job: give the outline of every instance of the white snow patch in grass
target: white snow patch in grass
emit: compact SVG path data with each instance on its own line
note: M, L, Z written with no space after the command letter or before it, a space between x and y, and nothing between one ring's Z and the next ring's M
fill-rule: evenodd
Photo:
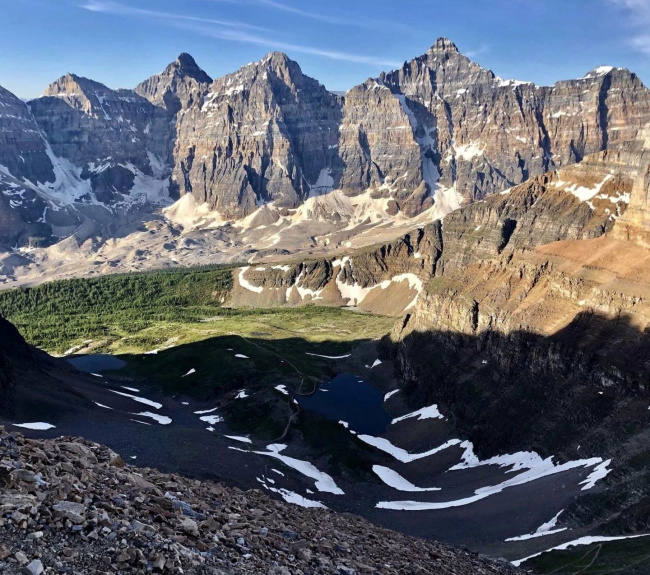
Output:
M274 468L273 468L270 470L283 477L286 475L284 473Z
M374 369L373 368L378 366L382 364L382 361L378 359L376 359L372 365L371 364L370 369Z
M385 394L384 398L384 402L394 395L400 392L400 389L395 389L397 390L394 390Z
M275 389L279 391L283 394L285 395L289 395L289 393L287 390L285 385L281 384L275 387Z
M240 390L237 395L236 398L237 399L243 399L249 397L246 392L245 390Z
M237 441L249 444L253 443L252 442L249 438L245 437L236 436L224 435L226 438Z
M192 368L184 375L181 377L186 377L195 373L196 373L196 369Z
M162 425L168 425L172 423L172 419L166 416L163 416L155 413L149 412L142 412L134 414L134 415L146 417L153 419Z
M100 374L95 373L91 373L90 375L101 378L102 378L104 377Z
M162 406L162 404L144 398L121 392L114 390L108 390L119 395L130 398L136 401L157 409L160 409Z
M327 507L320 502L308 499L301 495L283 488L279 489L265 485L264 485L268 490L279 494L286 502L306 508L318 508L327 509Z
M450 471L488 465L497 465L501 467L511 467L507 473L526 470L509 479L498 484L477 489L471 496L456 500L435 503L411 501L384 501L377 504L377 508L397 510L433 510L464 506L501 492L510 487L526 484L538 479L580 467L588 468L599 464L603 462L602 458L595 458L572 461L556 465L553 461L553 456L543 460L536 452L522 452L495 457L481 462L473 451L473 446L471 442L467 441L461 443L457 440L452 440L464 447L463 462L451 468Z
M344 495L344 493L336 484L332 477L321 471L309 462L300 460L279 454L287 447L283 444L273 444L267 446L268 452L260 451L255 451L254 453L271 457L279 460L289 467L310 478L315 480L315 486L319 491L330 493L337 495Z
M252 292L259 294L263 292L264 288L263 286L255 286L250 283L243 275L250 269L250 266L246 266L248 267L241 268L238 277L239 283L241 287Z
M556 525L559 517L563 512L565 510L561 510L548 522L542 525L533 533L515 537L508 538L505 540L506 542L527 540L557 533L565 531L568 528L553 529Z
M207 415L209 416L204 416L200 417L200 420L210 424L213 425L224 421L223 417L216 415Z
M200 415L212 413L218 409L218 407L216 407L211 409L199 411L195 411L194 414Z
M140 393L140 390L135 388L124 386L120 386L120 387L129 391L135 392L136 393Z
M97 402L94 402L96 405L102 408L107 409L114 409L110 407Z
M603 478L609 474L611 470L607 468L611 462L611 458L597 465L589 476L585 480L581 482L582 487L582 491L590 489L594 487L597 481Z
M339 356L330 356L317 354L313 353L305 352L306 355L318 357L328 359L334 359L332 360L348 358L352 354L348 354Z
M618 536L586 536L537 553L521 559L511 562L514 566L518 567L523 563L531 559L539 556L545 553L557 550L565 550L571 547L589 545L597 543L616 541L650 536L650 534L642 534L638 535Z
M358 435L359 439L389 454L402 463L409 463L435 454L445 449L463 443L458 439L452 439L441 445L428 451L420 453L412 454L403 449L396 446L386 439L367 435Z
M247 356L242 354L237 353L239 354L235 354L236 359L237 358L246 359L251 359Z
M152 424L145 422L139 420L131 419L131 421L139 423L144 425L151 426Z
M422 492L439 491L442 489L437 487L421 488L414 485L399 474L390 468L378 465L374 465L373 468L374 473L388 486L400 491L411 492Z
M16 428L17 427L33 430L48 430L56 427L56 426L48 423L42 422L31 422L33 423L13 424Z
M428 407L421 408L421 409L394 419L390 422L393 424L412 418L417 418L417 420L436 419L444 419L444 417L439 411L437 405L433 405Z

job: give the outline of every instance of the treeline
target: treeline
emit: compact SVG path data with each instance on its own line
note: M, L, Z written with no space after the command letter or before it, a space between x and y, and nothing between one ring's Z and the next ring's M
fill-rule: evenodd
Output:
M231 266L220 266L209 269L196 269L177 271L160 271L106 276L86 279L61 280L34 287L0 291L0 315L13 322L30 343L51 351L65 351L60 348L77 338L95 339L99 337L113 335L117 337L138 332L159 321L196 321L211 315L230 315L231 311L220 307L232 286Z

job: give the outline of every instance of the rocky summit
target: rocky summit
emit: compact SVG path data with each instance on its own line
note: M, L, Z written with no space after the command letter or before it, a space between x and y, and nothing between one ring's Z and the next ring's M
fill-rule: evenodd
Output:
M506 562L494 560L382 529L353 516L322 510L302 509L270 499L259 491L242 491L206 481L192 480L126 464L121 457L108 448L79 438L65 437L54 440L31 440L0 427L0 570L6 574L97 573L278 574L404 574L413 573L471 575L505 574L518 572Z

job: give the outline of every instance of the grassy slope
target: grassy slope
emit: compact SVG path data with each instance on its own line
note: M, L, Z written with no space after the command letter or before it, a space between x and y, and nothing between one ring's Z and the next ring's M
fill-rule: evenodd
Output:
M568 550L548 553L527 562L522 567L526 569L531 569L540 574L548 574L577 575L578 573L586 575L607 575L611 574L644 575L650 573L650 538L645 537L623 541L600 543L572 548Z
M231 268L218 267L213 269L147 273L53 282L36 287L0 292L0 314L14 323L29 342L51 353L61 353L90 339L92 353L105 352L123 355L129 362L132 374L142 377L152 377L167 392L191 391L192 396L203 397L251 384L276 382L280 374L311 389L313 379L330 375L331 361L305 354L342 355L361 341L379 338L391 329L394 319L323 307L281 308L267 310L229 309L221 306L232 286ZM190 369L198 370L191 384L180 377ZM249 356L248 362L234 356L237 352ZM163 350L156 355L142 355L154 349Z

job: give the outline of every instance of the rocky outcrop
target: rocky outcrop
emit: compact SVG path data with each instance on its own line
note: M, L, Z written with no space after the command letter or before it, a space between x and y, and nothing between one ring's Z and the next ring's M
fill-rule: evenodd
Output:
M640 168L638 172L632 175L634 179L630 200L630 204L624 215L618 220L612 232L612 236L622 240L634 242L646 248L650 247L650 131L647 127L641 135L641 139L629 147L628 153L635 154L638 158L637 163Z
M412 538L380 528L356 517L320 509L304 509L270 499L258 490L245 492L206 481L200 481L129 466L111 449L82 439L66 437L55 440L30 440L0 428L0 521L4 529L0 545L0 569L7 574L49 570L87 572L114 570L124 572L248 574L259 573L286 573L299 569L304 573L348 575L361 572L402 573L425 573L434 570L462 575L509 573L519 572L503 561L495 561L433 542Z
M423 281L431 275L441 250L441 228L438 222L421 229L417 230L391 243L343 257L280 265L263 265L236 269L233 275L234 288L229 296L228 304L236 307L260 307L313 304L328 306L356 306L363 310L381 314L398 316L414 306L422 287Z
M26 182L40 183L55 182L55 176L49 149L27 105L5 89L0 87L0 244L15 245L30 243L29 237L49 238L52 234L52 229L42 219L48 204L38 194L33 185Z

